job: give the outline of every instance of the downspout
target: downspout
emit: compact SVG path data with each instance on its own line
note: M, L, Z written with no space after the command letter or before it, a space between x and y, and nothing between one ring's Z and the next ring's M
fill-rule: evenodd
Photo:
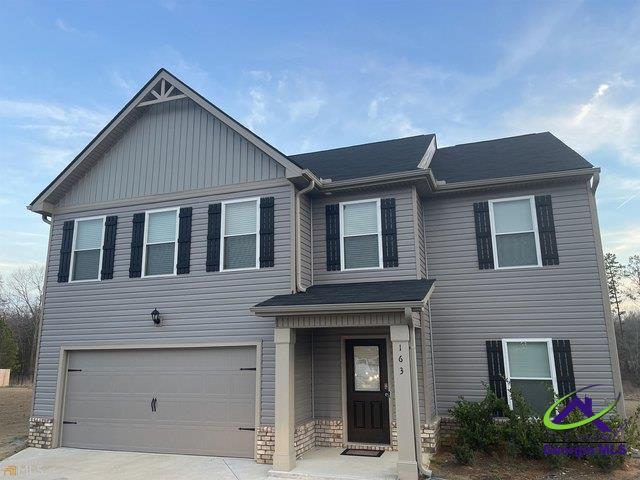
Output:
M295 212L295 277L296 292L303 292L307 289L301 285L301 260L300 217L300 200L302 196L315 188L315 180L310 180L309 185L296 193Z
M432 380L433 395L435 415L437 419L438 411L438 403L436 387L435 357L434 351L433 334L432 323L431 310L430 299L427 303L427 310L429 329L430 349Z
M49 225L51 225L51 219L47 217L47 214L45 213L41 213L41 217L43 222Z
M420 422L419 401L417 371L416 340L415 339L415 329L413 325L412 312L411 308L407 307L404 310L405 316L410 332L410 346L411 376L410 381L411 385L412 407L412 415L414 426L414 446L418 472L423 477L432 478L432 471L425 467L422 463L421 433Z

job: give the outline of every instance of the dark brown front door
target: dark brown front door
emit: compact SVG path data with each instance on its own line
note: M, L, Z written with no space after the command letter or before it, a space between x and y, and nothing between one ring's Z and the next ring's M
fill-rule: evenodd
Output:
M385 339L359 339L345 341L346 352L348 441L356 442L390 444L389 410L388 390L386 343Z

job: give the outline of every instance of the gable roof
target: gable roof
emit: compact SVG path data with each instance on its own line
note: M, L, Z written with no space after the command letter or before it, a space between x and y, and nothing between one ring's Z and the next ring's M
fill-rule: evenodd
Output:
M310 170L318 177L335 181L413 170L417 169L435 135L429 134L358 145L289 156L292 161Z
M548 131L544 132L451 146L437 149L431 161L430 166L437 180L443 180L448 183L519 176L543 173L593 168L592 164Z
M109 148L115 144L125 130L145 112L145 105L158 101L158 95L152 91L162 82L168 82L173 88L173 95L164 98L168 101L177 98L187 97L266 153L285 168L288 176L300 176L301 168L274 147L220 109L165 69L161 68L97 135L31 203L28 207L32 211L49 213L52 205L63 196L67 189L91 167Z

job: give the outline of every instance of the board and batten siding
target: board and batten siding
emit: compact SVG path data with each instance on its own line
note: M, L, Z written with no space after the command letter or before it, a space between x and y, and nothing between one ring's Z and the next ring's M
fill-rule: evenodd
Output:
M414 279L418 278L417 262L415 248L414 222L415 204L410 185L392 188L379 188L344 194L334 194L328 197L314 198L313 203L313 274L314 284ZM398 267L347 271L326 271L326 226L325 205L330 204L335 204L346 201L373 199L396 198L396 218L398 253L399 263Z
M265 153L190 99L185 98L145 107L146 111L124 132L122 136L70 189L58 202L58 207L67 207L156 195L285 177L285 168Z
M603 385L591 391L598 406L614 397L612 370L593 230L586 181L574 181L543 186L431 198L424 200L425 230L429 275L437 281L431 304L438 412L444 415L461 395L470 400L479 400L485 392L482 383L488 381L485 341L491 339L514 338L553 338L570 340L577 387L595 384ZM473 208L473 203L498 198L544 194L552 197L560 264L556 266L502 270L480 270L478 266Z
M250 342L262 340L262 423L274 424L274 378L275 348L273 342L274 319L254 316L249 310L251 306L272 296L291 292L291 211L292 185L284 185L279 187L257 188L240 192L98 210L87 210L80 213L54 215L42 330L33 416L49 417L53 415L60 346L95 344L141 344L227 342ZM273 196L275 200L275 267L254 270L221 272L206 272L206 241L209 204L226 200L256 196ZM130 246L133 214L150 209L193 206L190 274L164 277L129 278ZM96 215L118 215L114 275L112 280L75 283L56 283L63 221ZM154 327L150 313L155 307L161 312L164 324L160 327Z

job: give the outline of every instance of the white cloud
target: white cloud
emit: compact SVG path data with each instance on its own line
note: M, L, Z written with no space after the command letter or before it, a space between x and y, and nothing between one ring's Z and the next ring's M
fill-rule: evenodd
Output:
M295 121L302 119L311 119L316 118L320 110L326 103L324 100L315 95L291 101L288 106L289 108L291 119Z
M69 25L64 21L60 18L55 19L55 25L61 30L68 33L75 33L78 31L77 30Z
M266 118L266 105L263 92L256 88L254 88L249 91L249 95L251 99L251 107L249 115L246 121L247 125L250 129L254 129L260 124L265 122Z
M109 77L113 85L123 90L128 93L133 93L135 89L135 84L130 80L125 78L119 71L115 70L111 70L109 73Z
M616 254L620 260L625 261L629 256L640 253L640 226L633 225L626 228L602 232L603 246L605 252L611 252Z

